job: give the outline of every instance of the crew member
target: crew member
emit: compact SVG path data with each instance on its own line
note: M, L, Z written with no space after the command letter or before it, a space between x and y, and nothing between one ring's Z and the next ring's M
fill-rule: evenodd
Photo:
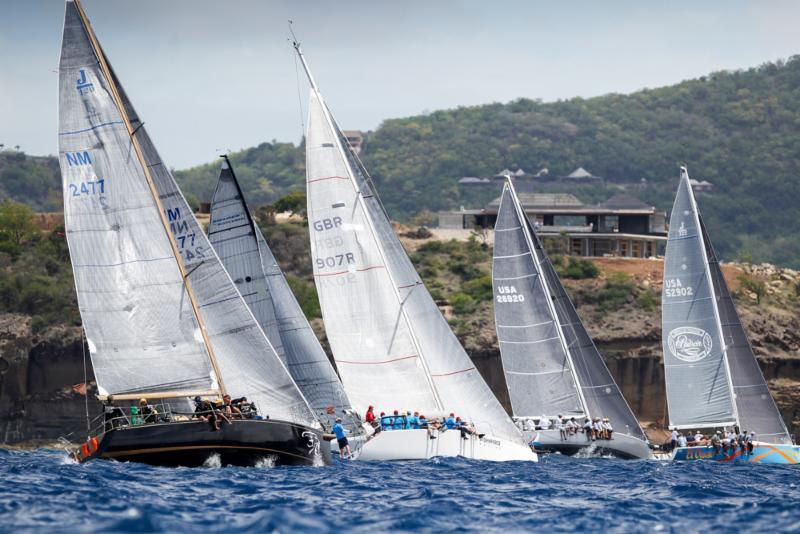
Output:
M337 418L332 430L336 437L339 447L340 457L341 459L350 458L351 453L348 441L346 436L347 430L343 427L341 418Z

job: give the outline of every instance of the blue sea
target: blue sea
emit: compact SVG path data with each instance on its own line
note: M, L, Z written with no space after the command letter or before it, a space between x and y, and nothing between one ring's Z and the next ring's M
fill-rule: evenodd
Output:
M219 468L159 468L139 464L97 461L78 466L61 451L45 449L22 451L0 449L0 532L41 531L125 532L306 531L440 531L459 530L527 531L547 529L563 531L680 532L800 531L800 467L770 465L726 465L708 462L680 463L607 459L572 459L555 455L542 457L539 463L491 463L454 458L425 461L380 463L338 462L329 467L293 467Z

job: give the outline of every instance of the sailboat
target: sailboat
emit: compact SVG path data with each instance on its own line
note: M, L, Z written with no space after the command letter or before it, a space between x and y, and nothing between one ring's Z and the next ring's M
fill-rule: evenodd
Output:
M652 458L652 453L647 438L615 382L576 311L519 200L512 179L508 177L503 189L497 217L493 258L493 274L495 322L505 377L514 417L523 428L530 428L533 419L542 417L552 421L558 417L573 418L582 427L585 419L609 418L613 428L612 439L597 439L593 441L584 433L563 433L558 429L529 430L524 432L537 450L571 455L583 450L625 458Z
M395 233L365 169L343 135L321 95L297 42L295 48L311 84L306 142L307 204L314 275L328 339L343 383L353 407L360 412L374 405L376 412L418 412L429 419L454 413L472 424L476 433L462 433L456 430L429 433L426 429L406 429L377 432L362 446L358 460L426 459L436 456L462 456L474 459L535 461L537 457L527 444L456 338L414 268Z
M216 456L222 465L253 465L267 457L279 464L309 464L329 460L330 451L315 416L231 280L200 227L166 165L162 161L101 48L79 1L67 1L59 75L59 157L63 182L65 226L83 326L101 400L114 405L119 415L101 422L75 454L80 462L102 458L170 466L197 466ZM216 432L210 423L192 417L190 399L197 397L221 397L228 393L235 397L244 396L258 407L259 416L225 423ZM160 414L145 418L120 404L139 399L155 405Z
M686 167L682 167L680 181L671 215L665 259L662 295L662 338L670 428L677 430L687 429L754 433L753 451L737 446L730 447L694 446L676 448L672 455L674 460L708 460L765 463L800 464L800 447L795 446L767 386L739 317L696 203Z
M324 427L330 431L337 416L342 418L351 434L362 432L361 423L353 412L340 380L306 318L258 225L253 221L231 163L225 155L210 206L209 240L242 296L281 359Z

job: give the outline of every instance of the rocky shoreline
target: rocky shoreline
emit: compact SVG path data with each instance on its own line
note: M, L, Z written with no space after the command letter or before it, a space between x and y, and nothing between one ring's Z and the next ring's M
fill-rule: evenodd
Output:
M0 314L0 443L41 445L73 432L82 439L86 426L86 399L72 390L72 386L84 382L82 337L80 327L54 326L35 333L31 317L17 314ZM645 426L657 427L664 424L666 414L661 345L660 312L657 306L649 312L640 308L630 299L617 309L600 313L586 296L597 292L615 272L625 272L639 291L644 287L660 294L662 262L658 260L634 260L604 258L595 260L601 270L600 278L585 280L568 280L566 284L578 304L579 310L614 376L633 409ZM756 266L730 264L723 267L731 288L739 293L738 308L766 378L790 431L800 433L800 320L797 311L800 304L796 290L800 277L798 272L766 265ZM503 403L509 406L491 314L483 312L473 323L479 325L460 337L476 365ZM742 275L763 282L767 291L760 301L741 287ZM93 417L100 412L100 404L90 398L89 409ZM322 336L321 321L313 321L315 327ZM88 380L92 380L91 364L88 360Z

